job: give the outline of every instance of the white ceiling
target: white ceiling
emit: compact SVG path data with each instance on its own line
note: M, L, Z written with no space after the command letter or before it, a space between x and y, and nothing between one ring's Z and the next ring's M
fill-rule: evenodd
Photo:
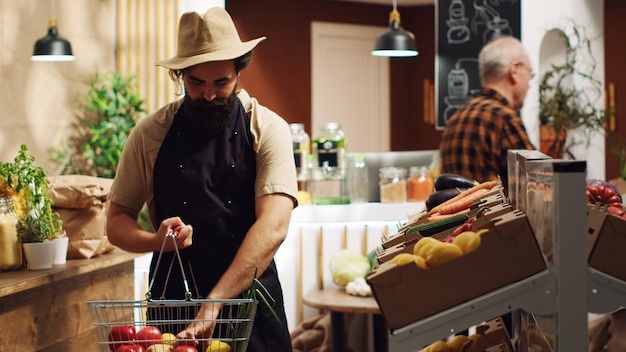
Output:
M433 5L435 2L435 0L397 0L397 6L408 6L429 5ZM365 3L378 4L387 4L392 6L393 2L392 0L336 0L339 1L348 1Z

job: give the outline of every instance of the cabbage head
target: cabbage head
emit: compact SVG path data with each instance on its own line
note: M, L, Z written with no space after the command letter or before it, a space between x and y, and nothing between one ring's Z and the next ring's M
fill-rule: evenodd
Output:
M350 282L359 277L365 277L369 272L371 268L371 263L367 257L357 252L349 250L341 250L332 257L330 263L330 270L332 277L334 283L340 287L344 287Z

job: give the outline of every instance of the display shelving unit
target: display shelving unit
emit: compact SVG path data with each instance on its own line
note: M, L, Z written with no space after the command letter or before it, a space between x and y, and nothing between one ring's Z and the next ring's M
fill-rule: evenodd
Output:
M548 184L552 186L553 196L550 205L546 207L551 214L552 221L536 226L551 226L552 250L551 257L546 259L547 269L523 280L496 290L396 330L389 337L389 347L392 352L416 351L432 342L461 331L469 327L516 310L522 310L532 315L550 315L554 317L551 329L554 333L556 351L586 352L588 344L588 312L607 313L626 305L626 283L587 266L586 221L587 214L585 189L586 181L586 162L558 160L527 155L522 151L511 151L524 163L524 168L519 170L519 175L527 171L525 167L529 166L549 179ZM519 177L510 184L525 190L525 177ZM521 167L511 164L510 157L509 169Z

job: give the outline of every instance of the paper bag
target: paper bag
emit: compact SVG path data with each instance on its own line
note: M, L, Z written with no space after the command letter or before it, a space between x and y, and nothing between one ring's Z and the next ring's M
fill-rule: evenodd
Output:
M109 179L83 175L61 175L48 177L50 184L49 196L53 204L53 209L58 212L63 222L63 227L69 237L68 254L68 259L88 259L110 251L115 248L108 240L106 233L106 212L108 207L107 196L113 180Z

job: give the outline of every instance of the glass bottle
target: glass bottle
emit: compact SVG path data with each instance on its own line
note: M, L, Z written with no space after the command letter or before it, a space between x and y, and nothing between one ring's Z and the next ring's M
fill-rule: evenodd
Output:
M407 198L406 169L393 167L380 168L380 199L381 203L405 202Z
M369 182L368 169L363 154L354 154L352 157L351 167L348 172L350 201L352 203L367 203L369 200Z
M346 139L339 123L325 123L314 137L312 147L314 158L314 166L312 170L313 174L311 180L312 200L314 204L350 204L349 188L347 181L344 157L345 158Z
M21 267L22 263L22 248L17 236L16 226L18 221L13 209L13 203L11 198L0 198L0 270L4 271L15 270Z
M289 125L291 132L294 157L298 182L298 190L304 190L307 177L307 164L308 156L310 153L310 138L304 129L304 124L300 123L291 123Z
M411 167L409 173L408 188L407 201L425 201L428 196L434 191L434 181L430 175L428 167L423 166L421 167Z
M314 137L313 142L313 152L317 161L317 167L326 167L337 168L342 175L345 175L345 161L346 139L339 123L328 122L324 124Z

